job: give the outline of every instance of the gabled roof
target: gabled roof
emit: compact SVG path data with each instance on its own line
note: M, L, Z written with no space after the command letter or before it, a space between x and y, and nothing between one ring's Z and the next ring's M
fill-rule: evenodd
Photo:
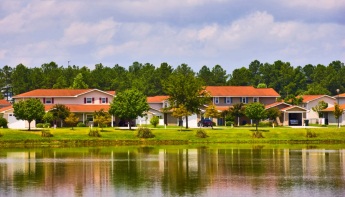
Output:
M306 111L308 110L304 108L299 106L293 105L291 106L289 106L285 108L281 109L281 111L286 112L286 111L290 111L291 109L296 108L300 109L304 111Z
M304 95L300 96L303 98L303 103L308 103L312 101L316 100L323 97L328 97L332 99L336 99L335 98L327 95Z
M292 106L290 104L283 102L274 102L276 103L269 104L265 106L265 109L270 109L268 108L276 107L280 105L286 105L287 107Z
M274 89L270 88L255 88L252 86L206 86L206 91L210 93L211 96L216 97L280 97L280 96Z
M5 113L5 112L10 110L14 108L13 107L11 104L10 106L4 107L0 109L0 113Z
M29 98L36 97L34 98L43 97L77 97L84 94L94 91L98 91L109 95L114 96L115 92L116 91L104 91L96 89L37 89L31 91L14 96L12 97L15 98Z
M320 111L327 112L333 112L335 108L335 106L327 108L323 110ZM342 104L340 105L339 106L340 109L345 109L345 104Z
M150 103L162 103L166 100L168 100L169 96L154 96L150 97L147 97L147 102Z
M11 105L11 103L4 99L1 99L0 101L0 105L5 106Z

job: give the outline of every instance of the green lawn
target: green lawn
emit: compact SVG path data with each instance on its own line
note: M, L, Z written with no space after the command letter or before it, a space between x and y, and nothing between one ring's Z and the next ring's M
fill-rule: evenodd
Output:
M309 130L315 133L316 137L310 138L306 137L307 129L303 128L298 128L278 127L274 128L268 127L259 127L259 130L262 131L264 138L259 139L251 137L255 127L219 127L214 129L208 128L201 128L207 132L209 137L205 138L198 138L195 135L197 129L182 129L175 127L167 127L169 128L159 127L161 128L150 128L156 137L148 139L137 139L135 130L112 128L106 128L101 133L102 137L92 137L88 136L89 128L74 128L74 130L67 128L50 129L50 132L55 136L51 137L41 137L41 131L28 131L22 130L0 129L0 134L3 134L0 138L0 146L10 146L34 144L35 145L59 145L63 144L76 145L87 145L91 144L95 145L134 144L183 144L216 143L220 144L224 143L251 144L312 144L345 144L345 128L328 127L310 128Z

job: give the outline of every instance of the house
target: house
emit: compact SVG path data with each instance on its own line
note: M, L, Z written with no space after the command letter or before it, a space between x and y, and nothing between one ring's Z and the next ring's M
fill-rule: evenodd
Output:
M168 100L169 96L154 96L150 97L147 97L147 101L151 109L147 112L147 116L143 118L138 118L137 123L151 124L150 123L150 119L154 116L158 116L159 118L159 125L177 125L178 123L178 119L172 116L172 112L171 111L163 110L168 107L169 107L169 103Z
M338 123L338 119L335 118L334 113L333 114L335 107L333 106L337 103L338 103L341 110L342 108L345 112L345 93L334 96L335 99L333 105L330 106L326 109L321 111L325 112L324 113L324 116L326 124L333 125L337 125ZM339 118L339 124L340 126L345 125L345 120L344 111L343 113Z
M206 86L206 90L212 98L212 102L216 107L217 110L222 111L226 110L233 106L234 104L243 103L245 104L255 102L259 102L265 105L273 104L281 96L272 88L255 88L252 86ZM252 121L245 117L243 117L239 120L241 125L249 123ZM225 121L221 117L216 120L217 125L224 125Z
M53 109L54 104L62 104L69 108L71 112L75 113L79 118L80 121L84 123L93 123L93 113L102 109L109 111L110 103L115 95L115 91L104 91L96 89L37 89L21 94L17 95L13 97L14 102L31 98L36 98L40 100L44 105L46 111ZM28 124L27 121L17 120L13 115L13 110L12 106L11 106L0 109L0 113L2 113L4 118L7 119L9 128L28 128ZM31 126L34 128L36 123L33 121ZM114 123L114 119L113 117L112 126Z
M300 97L304 98L303 99L303 101L299 106L304 108L307 109L306 115L306 119L310 121L308 122L311 123L317 124L315 123L325 124L325 119L319 116L318 112L316 112L311 108L313 108L318 105L319 102L322 101L326 102L328 105L328 107L333 107L336 100L335 98L327 95L304 95Z
M306 116L307 109L304 108L299 106L291 105L287 103L283 102L276 102L265 106L265 108L266 110L271 108L276 107L281 111L281 116L277 118L276 122L277 122L278 125L287 126L301 126L305 124Z

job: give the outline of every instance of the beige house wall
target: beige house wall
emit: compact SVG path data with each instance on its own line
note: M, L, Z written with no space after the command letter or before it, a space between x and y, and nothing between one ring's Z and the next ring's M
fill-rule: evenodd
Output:
M226 97L219 97L219 102L217 105L215 102L215 97L213 97L212 100L213 104L215 104L217 106L231 106L238 103L241 103L241 98L243 97L231 97L232 99L232 103L226 103L225 100ZM250 103L254 102L254 98L258 98L258 100L259 102L264 104L265 105L271 104L276 102L276 98L274 97L247 97L248 99L248 103Z

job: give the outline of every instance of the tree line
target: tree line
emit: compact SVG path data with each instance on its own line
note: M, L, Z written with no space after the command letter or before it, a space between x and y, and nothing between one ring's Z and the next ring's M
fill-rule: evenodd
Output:
M80 67L75 65L66 67L60 66L53 62L43 64L39 67L30 68L22 64L17 65L13 68L7 65L0 69L0 87L10 87L15 95L36 89L85 88L96 88L104 90L115 90L119 92L129 89L135 88L139 90L146 96L163 95L168 94L163 87L166 82L176 69L167 63L162 63L158 66L148 63L143 64L138 62L133 62L128 69L117 64L112 67L105 66L101 64L96 64L94 70L84 66ZM269 87L274 89L284 98L294 97L298 95L307 94L324 94L333 95L337 94L336 90L339 89L341 93L345 91L345 67L343 62L339 61L333 61L328 65L317 64L317 65L294 66L289 63L278 60L273 63L265 63L255 60L246 67L237 68L230 73L220 65L216 65L212 67L202 66L200 70L196 71L192 70L192 68L185 64L179 65L188 68L194 77L200 79L204 85L211 86L220 86L231 85L240 86Z

